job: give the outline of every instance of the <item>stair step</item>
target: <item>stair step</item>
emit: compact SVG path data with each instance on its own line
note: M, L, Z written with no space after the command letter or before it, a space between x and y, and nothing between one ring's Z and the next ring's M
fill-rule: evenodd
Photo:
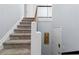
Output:
M22 28L18 29L20 28L14 30L15 33L31 33L31 29L20 29Z
M31 27L31 25L18 25L16 26L20 26L23 27L21 26L26 27Z
M27 39L25 40L31 39L31 33L13 33L15 34L11 34L10 37L11 40L20 40L25 39L23 40Z
M31 26L31 24L21 24L18 26Z
M21 24L31 24L31 22L26 22L22 21L22 22L19 23Z
M21 21L33 21L33 19L24 19Z
M23 27L28 28L26 27L31 27L31 25L29 24L19 24L21 25L17 25L17 27Z
M8 40L3 44L30 44L31 42L31 40Z
M16 25L19 26L23 26L28 27L32 25L26 25L20 24L22 25Z
M30 49L25 48L22 48L18 49L3 49L0 51L0 55L30 55L31 53Z
M22 25L18 25L17 28L27 28L31 29L31 24L30 26L24 25L26 26Z
M21 22L20 23L20 24L27 25L31 25L31 23Z
M5 42L4 41L4 45L3 43L5 49L18 48L26 48L30 49L31 40L9 40Z
M22 19L36 19L34 17L30 18L32 17L25 17Z
M31 23L33 21L26 21L22 20L21 22Z

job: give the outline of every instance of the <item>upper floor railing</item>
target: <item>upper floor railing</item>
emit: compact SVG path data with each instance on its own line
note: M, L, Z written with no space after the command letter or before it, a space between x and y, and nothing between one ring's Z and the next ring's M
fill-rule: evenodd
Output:
M51 7L53 6L45 5L44 6L42 5L40 6L36 6L35 14L34 18L36 19L33 21L37 21L37 14L38 10L38 7ZM39 18L53 18L51 17L38 17Z

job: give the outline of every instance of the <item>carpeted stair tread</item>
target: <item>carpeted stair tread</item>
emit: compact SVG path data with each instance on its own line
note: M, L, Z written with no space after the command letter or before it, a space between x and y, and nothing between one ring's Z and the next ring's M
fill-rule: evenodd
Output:
M31 42L31 40L9 40L4 43L5 44L30 44Z
M14 33L9 36L24 36L31 35L31 33Z
M25 30L23 31L28 30L26 31L30 30L31 32L31 29L26 29L22 28L18 28L14 30Z
M3 49L0 51L0 55L30 55L31 53L30 49L25 48L22 48L18 49Z
M21 25L23 24L17 26L24 26L28 27L32 25L23 25L25 24Z

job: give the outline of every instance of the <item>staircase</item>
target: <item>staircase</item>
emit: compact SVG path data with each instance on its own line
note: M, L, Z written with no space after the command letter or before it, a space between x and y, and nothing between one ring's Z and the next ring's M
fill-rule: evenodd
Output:
M30 55L31 53L31 22L35 19L33 18L26 18L24 17L20 23L19 26L18 24L16 29L14 29L14 33L10 34L9 36L9 40L7 40L7 41L3 43L3 47L5 47L0 51L0 55Z

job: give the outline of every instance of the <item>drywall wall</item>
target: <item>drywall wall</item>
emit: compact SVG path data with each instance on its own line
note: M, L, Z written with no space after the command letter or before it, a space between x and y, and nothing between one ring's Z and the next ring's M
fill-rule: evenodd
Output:
M38 12L38 17L37 15L38 19L37 17L38 25L38 32L39 30L42 34L42 50L41 50L43 55L48 55L53 54L51 55L56 54L58 54L59 51L57 50L58 48L57 41L56 43L56 38L54 37L55 35L54 36L55 32L54 33L53 35L53 30L57 31L53 28L52 27L53 20L52 17L52 7L50 8L48 8L48 11L46 7L42 8L44 7L40 8L37 8L39 9ZM45 32L49 32L49 44L44 44L44 34ZM42 17L43 17L43 18L42 19ZM49 18L50 17L52 18ZM55 39L54 40L54 38L55 38ZM59 48L59 50L60 50L60 49Z
M23 14L27 17L34 17L35 16L36 6L35 4L25 4L25 8L24 11L25 9L25 14Z
M51 43L52 37L52 21L50 21L51 18L46 19L48 18L38 18L38 32L39 30L42 34L42 51L41 49L42 53L42 54L47 55L48 55L52 54L51 49L51 45L52 41ZM44 34L45 32L49 32L49 44L44 44ZM44 20L44 21L43 22L43 20ZM49 20L49 21L48 22L48 20ZM52 45L53 45L53 44L52 43Z
M38 21L38 32L39 30L42 34L42 46L41 44L42 49L41 52L42 50L42 55L55 55L63 53L62 52L62 44L61 45L62 40L61 41L62 28L54 28L52 27L53 19L51 18L39 18L37 19ZM49 44L44 44L44 34L45 32L49 32ZM59 49L58 44L60 44L61 46Z
M78 4L74 5L75 4L68 4L70 5L66 4L67 5L63 4L65 5L61 4L55 4L57 5L53 5L53 23L52 27L55 27L53 28L57 27L61 27L62 29L62 41L63 45L62 43L63 47L63 52L74 51L79 51L79 45L78 47L79 43L79 5Z
M7 32L8 31L9 31L16 22L21 19L24 15L24 5L22 4L0 4L0 40Z
M52 35L52 37L50 38L54 39L53 36L53 32L52 30L54 29L57 28L62 28L62 33L61 31L62 35L62 39L61 37L62 41L62 47L63 45L62 49L63 47L62 51L63 50L62 52L75 51L79 51L79 45L78 47L79 43L79 25L78 27L79 23L79 7L78 9L79 5L72 5L68 4L70 5L65 4L67 5L60 4L56 5L58 4L54 5L53 6L52 12L53 11L52 13L53 15L52 19L53 17L52 22L52 29L51 26L51 21L46 21L48 22L44 21L38 21L38 31L39 29L42 33L42 36L44 33L45 32L50 32L52 31ZM43 54L50 54L51 53L52 54L54 50L55 52L55 49L51 51L51 49L54 49L52 48L49 46L49 47L44 45L43 40L42 43L42 50ZM57 41L51 41L53 42L49 44L49 45L53 44L52 45ZM43 20L47 20L45 19L40 19ZM42 37L43 39L43 35Z

